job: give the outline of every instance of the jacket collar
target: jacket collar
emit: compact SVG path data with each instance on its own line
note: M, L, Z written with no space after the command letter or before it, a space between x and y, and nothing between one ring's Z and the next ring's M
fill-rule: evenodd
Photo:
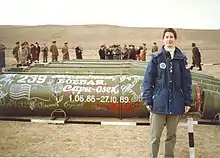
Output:
M174 55L173 59L182 59L186 58L184 54L183 54L179 48L175 47ZM155 56L159 56L166 53L166 49L165 51L164 46L162 46L162 48L157 52L156 52L154 56L157 57Z

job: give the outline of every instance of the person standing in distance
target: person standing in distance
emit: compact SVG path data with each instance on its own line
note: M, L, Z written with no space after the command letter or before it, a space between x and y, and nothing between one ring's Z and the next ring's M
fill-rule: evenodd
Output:
M0 72L1 72L3 67L5 67L5 53L6 47L0 40Z
M156 42L153 42L152 53L153 53L158 51L158 47Z
M196 47L196 43L192 43L192 52L193 56L192 54L192 60L193 62L190 68L192 70L195 66L199 67L198 71L202 71L201 60L201 54L197 46Z
M145 72L143 81L142 94L142 98L144 102L150 112L150 131L149 154L149 158L157 158L160 144L160 140L164 127L164 123L166 123L167 133L165 143L165 158L174 158L174 150L176 142L176 136L177 128L180 116L189 110L192 103L192 87L191 89L192 81L190 69L186 69L187 61L187 57L182 53L180 49L175 46L175 42L177 38L177 32L172 28L166 28L163 33L163 40L164 44L161 49L157 52L152 54L152 57L147 66Z

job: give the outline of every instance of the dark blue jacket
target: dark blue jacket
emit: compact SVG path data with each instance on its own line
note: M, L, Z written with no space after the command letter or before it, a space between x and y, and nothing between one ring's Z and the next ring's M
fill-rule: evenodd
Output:
M166 114L179 115L183 114L185 110L185 106L190 106L192 103L192 81L191 74L190 70L186 69L187 62L187 58L176 46L173 59L167 58L167 53L163 46L160 51L152 54L152 59L148 64L145 71L142 90L142 98L144 101L145 105L152 105L152 113L162 114Z

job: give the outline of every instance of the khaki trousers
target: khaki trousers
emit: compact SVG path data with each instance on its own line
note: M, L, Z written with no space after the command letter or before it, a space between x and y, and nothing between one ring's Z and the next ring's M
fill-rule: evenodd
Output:
M149 158L157 158L160 144L160 140L164 127L165 122L167 131L165 143L165 158L174 158L174 150L176 142L176 133L180 115L169 115L157 114L151 113L150 116L150 133L149 152Z

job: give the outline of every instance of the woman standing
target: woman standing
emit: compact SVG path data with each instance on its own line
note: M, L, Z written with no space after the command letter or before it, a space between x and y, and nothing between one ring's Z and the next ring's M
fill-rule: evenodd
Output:
M144 102L151 114L150 120L151 124L151 128L149 148L149 158L156 158L158 154L160 144L160 140L164 127L164 123L166 123L167 133L165 143L165 157L174 158L174 149L176 142L176 133L180 115L184 115L184 112L188 111L192 103L192 99L191 95L192 91L191 87L192 83L190 70L186 69L187 61L186 56L182 53L180 49L175 46L175 42L177 38L177 32L172 28L166 28L163 33L163 40L164 44L160 50L152 55L152 59L148 64L144 74L143 87L142 98Z

